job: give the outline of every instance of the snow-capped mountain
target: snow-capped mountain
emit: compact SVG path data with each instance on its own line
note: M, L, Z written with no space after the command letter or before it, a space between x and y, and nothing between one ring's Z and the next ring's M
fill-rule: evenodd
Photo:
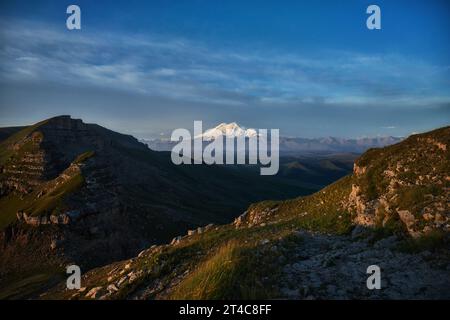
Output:
M313 138L289 137L280 136L279 145L280 154L287 155L293 155L317 153L362 153L371 148L378 148L394 144L403 140L403 137L394 137L390 136L380 137L343 138L335 137ZM234 138L243 136L247 138L258 136L257 130L251 128L247 129L239 126L235 121L231 123L222 123L215 127L207 130L202 134L194 136L194 139L203 139L205 145L218 137ZM152 149L158 151L169 151L179 142L174 142L167 139L140 140L145 143Z
M222 136L229 138L246 137L248 138L257 136L258 135L256 130L251 128L247 129L240 127L236 122L228 123L222 123L215 127L207 130L202 134L194 137L196 140L201 138L206 141L210 141Z

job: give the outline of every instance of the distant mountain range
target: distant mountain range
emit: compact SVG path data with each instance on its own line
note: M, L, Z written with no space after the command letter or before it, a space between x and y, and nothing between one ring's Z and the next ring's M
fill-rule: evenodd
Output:
M361 153L371 148L383 147L400 142L403 138L399 137L388 136L384 137L373 137L355 138L351 139L331 137L319 138L284 137L280 137L280 154L285 155L303 155L313 153ZM202 139L207 142L220 137L232 138L243 137L249 138L258 136L257 129L247 128L240 127L237 123L233 122L228 124L222 123L215 127L207 130L202 135L198 135L193 139ZM142 139L140 141L148 145L150 149L157 151L171 151L173 147L176 143L166 139L156 139L150 140Z

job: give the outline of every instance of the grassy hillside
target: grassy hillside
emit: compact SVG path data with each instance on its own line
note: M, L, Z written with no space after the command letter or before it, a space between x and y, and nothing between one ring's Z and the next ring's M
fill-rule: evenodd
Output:
M273 298L280 294L271 286L277 282L277 275L280 271L277 262L280 255L270 250L271 246L282 246L288 248L302 241L296 232L303 228L313 231L340 234L347 234L352 229L350 214L342 210L336 201L350 190L350 176L313 195L286 201L267 201L250 206L248 211L261 218L256 224L252 224L252 220L246 220L237 227L237 223L214 227L202 233L184 237L175 244L158 246L144 251L139 257L94 270L85 275L83 282L86 289L81 293L76 293L73 298L81 298L92 289L100 287L96 299L107 293L107 287L112 283L121 282L120 288L112 294L111 298L133 297L167 299L240 299ZM56 290L48 294L45 298L71 298L73 293ZM277 209L273 215L269 214L272 209Z

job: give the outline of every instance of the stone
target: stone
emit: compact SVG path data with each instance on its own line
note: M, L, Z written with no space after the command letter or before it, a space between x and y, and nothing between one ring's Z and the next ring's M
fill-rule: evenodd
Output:
M18 211L16 214L17 219L20 221L23 219L23 211Z
M143 271L139 271L137 272L131 272L128 274L129 282L131 283L133 282L141 276L142 272Z
M53 224L57 224L59 223L59 219L57 215L50 215L50 222Z
M391 248L393 247L397 244L398 238L394 235L383 239L382 239L375 243L374 247L377 248Z
M170 244L170 245L174 245L178 244L182 237L180 236L176 236L178 237L173 238Z
M95 287L90 290L85 296L85 297L89 298L94 299L98 298L100 296L100 292L102 289L102 288L100 285L99 287Z
M117 286L118 286L120 287L128 278L127 274L126 276L124 276L117 282Z
M435 218L435 222L438 223L445 223L446 221L445 217L441 214L440 213L436 213Z
M118 291L119 290L115 284L112 284L108 285L107 289L109 293L113 293Z
M413 237L417 237L418 236L417 232L414 231L413 227L415 226L416 222L416 220L413 214L408 210L397 210L397 212L401 220L406 226L408 231Z
M52 240L50 246L51 249L54 250L58 247L58 241L56 240Z
M139 258L145 255L147 251L148 250L142 250L138 255Z

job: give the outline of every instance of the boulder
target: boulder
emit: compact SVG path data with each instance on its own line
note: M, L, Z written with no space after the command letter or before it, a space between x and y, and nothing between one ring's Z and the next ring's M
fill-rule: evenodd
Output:
M176 236L178 237L173 238L170 244L171 245L176 245L180 241L182 237L180 236Z

